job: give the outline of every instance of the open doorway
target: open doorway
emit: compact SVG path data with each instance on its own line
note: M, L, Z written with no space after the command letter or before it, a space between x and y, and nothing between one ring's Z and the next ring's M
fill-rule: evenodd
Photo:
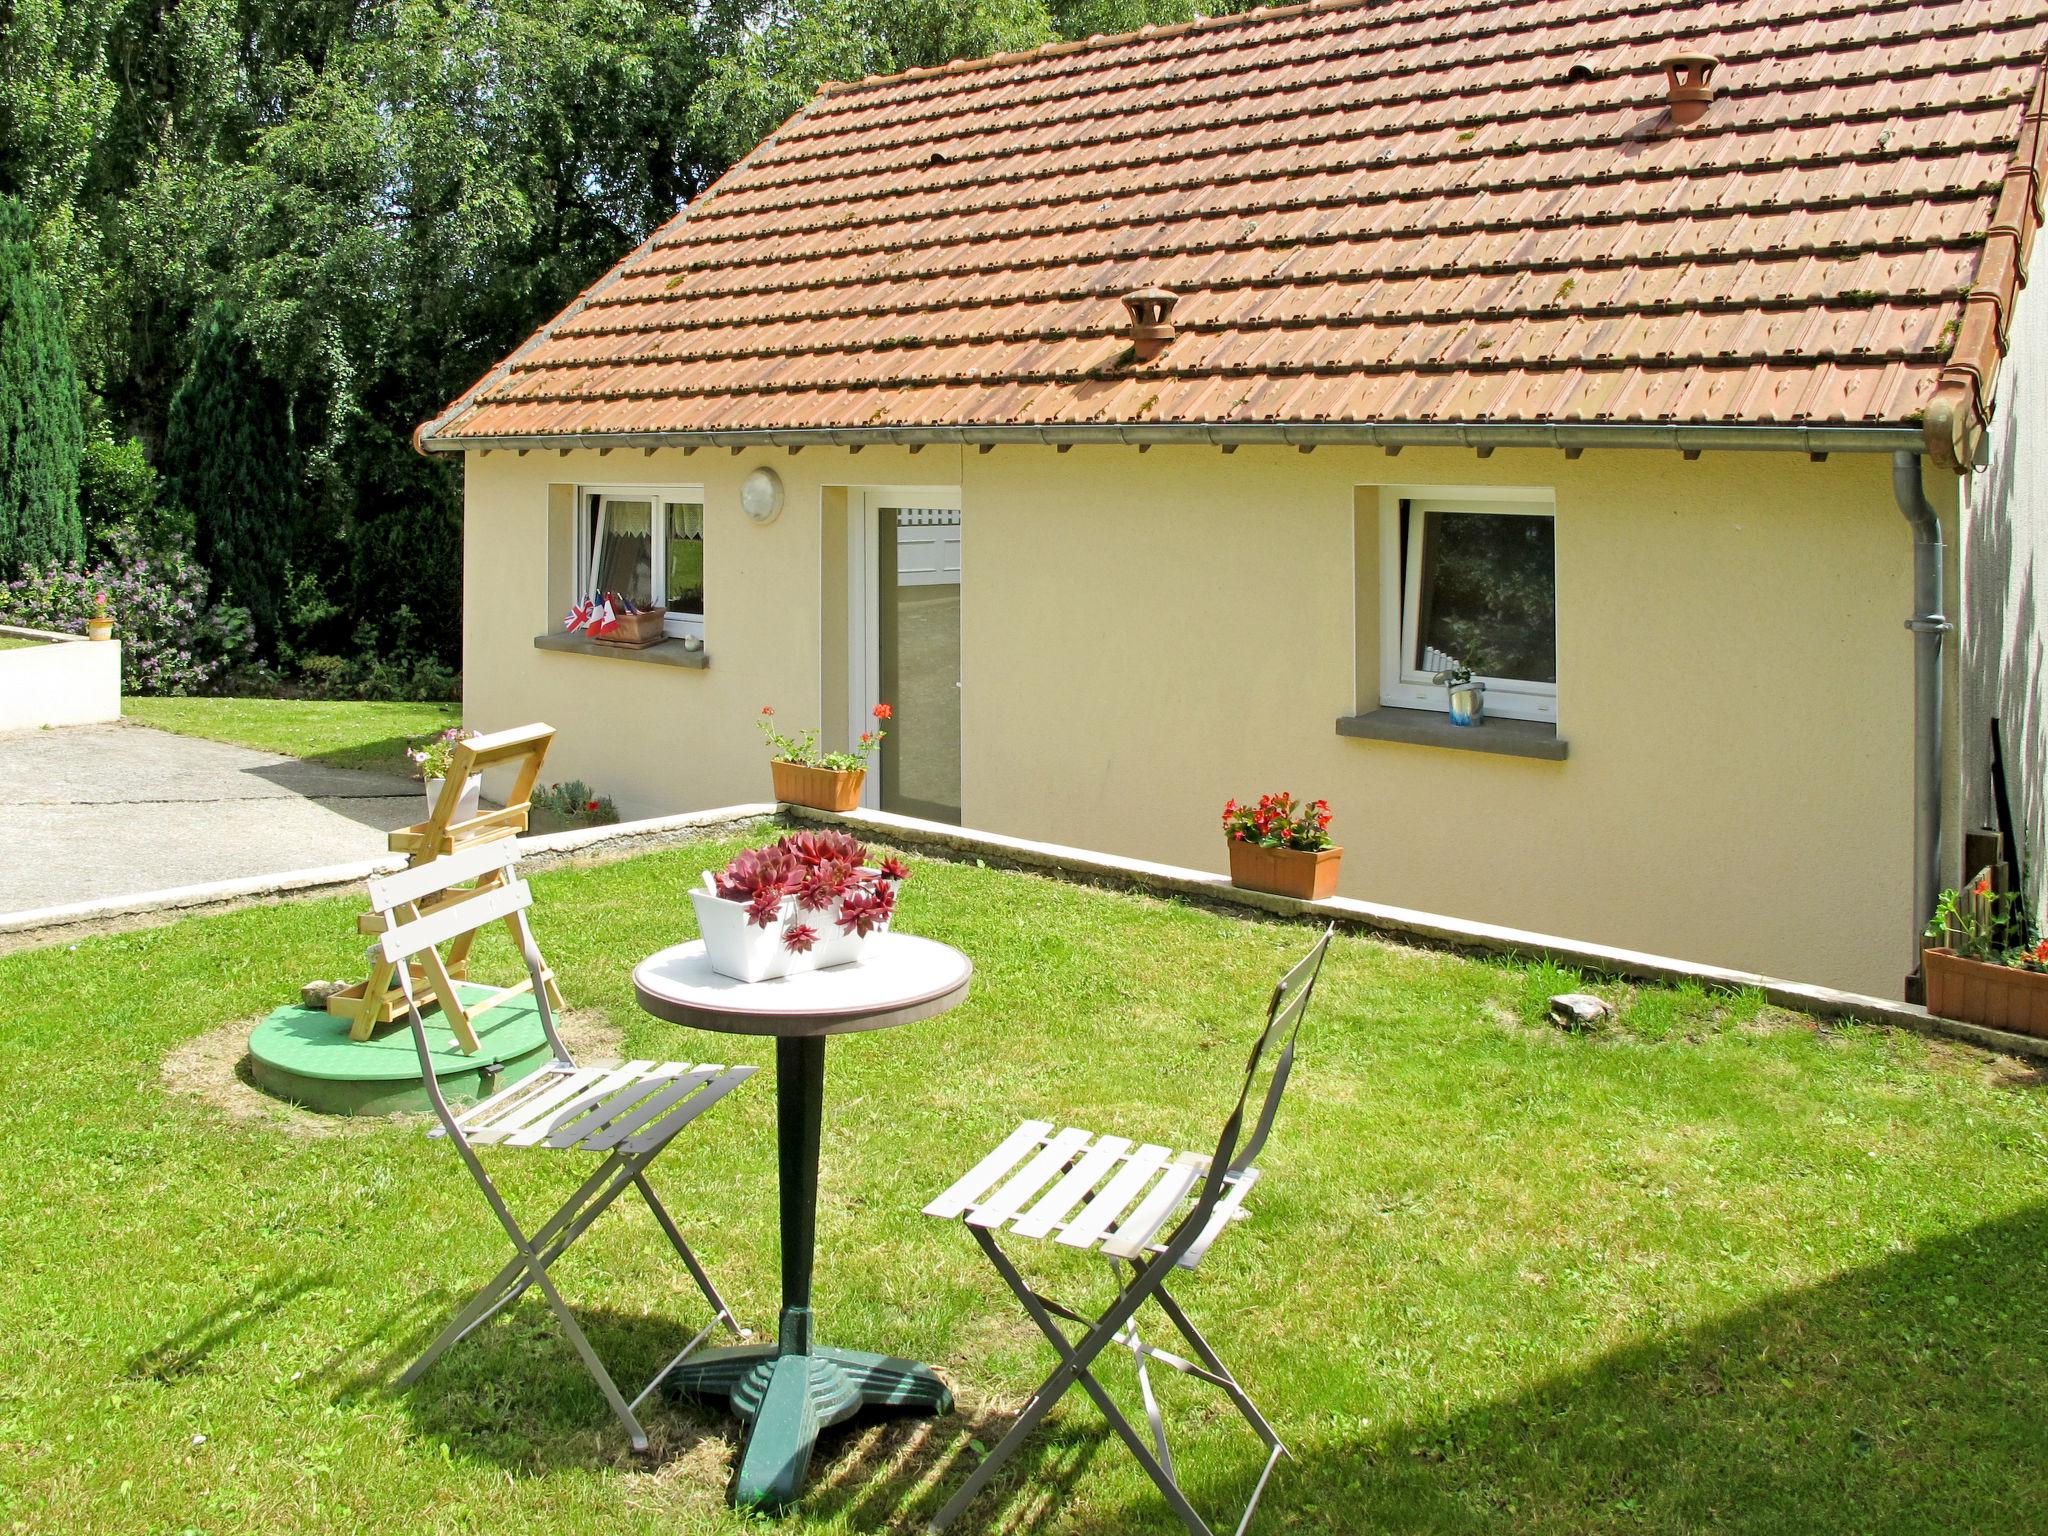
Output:
M962 512L957 488L859 488L848 492L848 728L851 738L873 727L873 706L886 701L894 712L864 788L863 804L893 813L958 824L962 821L961 756L961 590Z

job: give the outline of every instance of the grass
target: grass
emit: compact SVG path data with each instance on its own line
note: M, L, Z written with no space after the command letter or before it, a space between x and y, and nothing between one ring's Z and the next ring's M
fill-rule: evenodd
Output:
M1260 1514L1262 1533L2035 1532L2048 1484L2048 1102L2038 1076L1904 1033L1816 1023L1741 995L1592 984L1621 1005L1614 1028L1573 1038L1541 1022L1545 995L1584 980L1548 966L1484 962L1341 936L1333 950L1252 1214L1179 1291L1291 1445ZM657 1457L637 1462L540 1303L522 1302L401 1397L385 1384L501 1255L502 1239L448 1147L399 1122L312 1136L290 1118L241 1121L165 1085L160 1064L183 1041L357 967L356 900L277 904L2 958L0 1130L0 1531L728 1533L750 1528L721 1504L735 1440L725 1419L656 1407ZM978 966L970 1002L941 1019L831 1045L817 1275L820 1337L934 1361L960 1386L963 1416L828 1434L795 1533L914 1529L1051 1363L964 1231L920 1218L919 1206L1026 1114L1194 1146L1214 1136L1266 988L1307 930L1026 875L918 860L902 925L965 947ZM632 1003L630 963L691 931L682 891L729 843L537 875L539 932L573 1005L618 1025L632 1054L772 1060L762 1044L661 1026ZM776 1299L772 1069L696 1127L655 1176L745 1322L769 1326ZM1090 1405L1071 1397L961 1529L1165 1534L1179 1530ZM608 1216L558 1276L623 1377L646 1374L698 1308L644 1213ZM1259 1449L1206 1390L1175 1381L1162 1392L1192 1496L1220 1520L1256 1475ZM517 1209L550 1209L575 1175L557 1159L493 1157ZM1026 1247L1054 1294L1100 1296L1101 1268ZM485 973L510 959L496 934Z
M24 637L0 635L0 650L4 650L28 648L48 643L40 640Z
M460 704L290 700L239 698L158 698L130 696L121 701L124 717L156 728L324 763L330 766L411 775L403 753L412 740L461 722Z

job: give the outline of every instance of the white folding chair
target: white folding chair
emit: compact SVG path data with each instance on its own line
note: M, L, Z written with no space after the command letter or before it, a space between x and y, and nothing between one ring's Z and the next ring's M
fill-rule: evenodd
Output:
M1183 1151L1029 1119L928 1207L924 1214L965 1224L1061 1359L1012 1426L929 1524L940 1532L964 1511L1061 1397L1077 1383L1086 1390L1194 1536L1213 1534L1180 1489L1147 1365L1161 1364L1222 1389L1270 1452L1235 1530L1243 1536L1284 1446L1230 1371L1165 1287L1174 1270L1192 1271L1233 1221L1246 1215L1245 1198L1261 1176L1254 1162L1267 1140L1291 1071L1296 1037L1334 929L1328 927L1306 956L1287 971L1274 990L1236 1102L1212 1154ZM1034 1290L996 1241L998 1230L1020 1239L1045 1240L1106 1257L1117 1277L1117 1297L1105 1312L1092 1317ZM1139 1435L1090 1370L1098 1355L1112 1344L1131 1350L1152 1444ZM1146 1301L1154 1301L1197 1358L1190 1360L1142 1340L1135 1317ZM1267 1050L1281 1038L1252 1131L1244 1136L1245 1119ZM1061 1321L1083 1330L1070 1340Z
M747 1338L646 1178L646 1167L682 1130L757 1069L642 1060L579 1067L557 1033L541 958L526 915L532 892L514 870L518 846L510 839L457 853L369 884L372 907L390 921L370 950L371 959L390 966L403 992L425 1084L439 1124L430 1134L451 1139L512 1242L515 1253L400 1378L400 1388L413 1386L442 1354L532 1287L538 1287L639 1452L649 1443L635 1409L718 1325ZM637 1190L715 1314L630 1402L622 1395L556 1288L549 1269L628 1186ZM516 935L553 1060L520 1082L456 1113L440 1093L433 1053L408 962L442 943L507 919ZM604 1159L555 1213L529 1234L524 1231L491 1181L475 1148L480 1146L600 1153ZM480 890L450 890L463 880L479 880Z

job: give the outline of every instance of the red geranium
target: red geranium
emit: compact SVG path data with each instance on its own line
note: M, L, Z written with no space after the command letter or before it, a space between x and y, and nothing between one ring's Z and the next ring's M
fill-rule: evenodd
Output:
M1241 806L1234 798L1227 801L1222 818L1224 828L1231 840L1251 842L1264 846L1318 851L1333 846L1328 830L1332 818L1327 800L1316 800L1302 807L1290 793L1262 794L1255 806Z

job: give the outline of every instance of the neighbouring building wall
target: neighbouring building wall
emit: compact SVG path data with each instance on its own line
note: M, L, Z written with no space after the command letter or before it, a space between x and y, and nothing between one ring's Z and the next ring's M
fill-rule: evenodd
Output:
M2048 298L2036 286L2022 290L2010 328L2010 349L1996 386L1993 417L1980 462L1960 486L1962 545L1957 621L1960 820L1965 831L1995 827L1989 724L2000 721L2011 806L2030 876L2028 897L2037 916L2043 911L2048 853L2048 642L2044 642L2042 607L2048 600L2048 310ZM1964 877L1958 851L1944 863L1944 881ZM1943 486L1940 491L1954 500L1956 488Z
M1911 743L1910 541L1892 498L1886 457L1650 453L1472 452L1176 448L999 448L986 455L958 449L713 453L470 456L465 670L468 722L486 729L545 718L563 730L547 776L580 775L637 815L766 798L767 772L752 720L764 702L798 725L825 718L826 652L845 654L818 617L833 541L820 533L848 485L960 486L963 511L963 797L970 826L1221 870L1221 803L1282 787L1335 805L1346 895L1896 996L1911 961ZM1375 552L1357 542L1384 485L1548 487L1555 495L1561 763L1338 736L1335 720L1377 703ZM535 651L567 597L549 590L550 485L626 480L704 485L707 671ZM774 525L748 526L738 510L738 483L759 462L784 476L788 506Z

